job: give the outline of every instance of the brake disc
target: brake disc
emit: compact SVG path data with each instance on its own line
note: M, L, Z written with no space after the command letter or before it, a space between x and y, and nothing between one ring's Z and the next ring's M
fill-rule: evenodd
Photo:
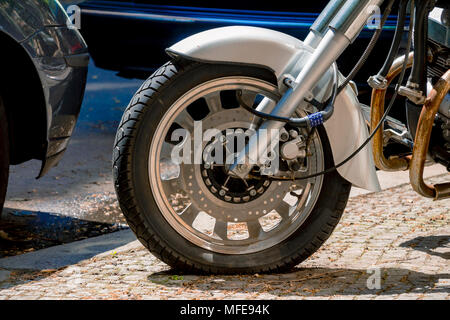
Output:
M195 207L222 221L239 222L247 222L263 216L280 206L284 197L289 190L292 181L284 182L272 182L264 176L259 176L259 179L244 180L227 174L228 164L212 164L207 162L200 165L182 164L180 170L179 187L186 192ZM237 151L227 149L236 139L240 139L244 135L249 134L248 130L251 126L252 115L243 109L228 109L216 113L204 119L202 123L204 131L212 128L224 133L221 139L217 139L213 142L203 142L204 151L218 146L214 144L221 144L231 155Z

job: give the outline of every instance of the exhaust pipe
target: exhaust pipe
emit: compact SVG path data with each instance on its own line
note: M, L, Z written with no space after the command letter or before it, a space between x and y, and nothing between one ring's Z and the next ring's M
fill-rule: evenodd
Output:
M387 85L384 89L375 89L372 91L371 106L370 126L372 130L377 126L384 113L386 90L389 85L401 72L405 57L405 55L396 59L393 64L386 77ZM374 136L372 150L375 164L378 169L385 171L396 171L407 170L409 167L409 161L407 158L391 157L388 160L383 153L383 138L384 130L378 130ZM412 51L408 56L407 68L412 68L414 54Z
M423 196L437 200L450 197L450 182L441 184L432 185L428 185L424 182L423 177L424 166L427 154L432 129L436 114L441 104L450 88L450 68L438 81L429 94L424 105L419 120L414 145L413 153L410 164L410 181L414 190Z

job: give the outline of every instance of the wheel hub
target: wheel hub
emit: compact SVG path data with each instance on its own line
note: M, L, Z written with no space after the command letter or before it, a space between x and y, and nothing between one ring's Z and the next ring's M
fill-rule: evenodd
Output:
M275 209L283 200L284 195L289 191L290 182L271 183L269 179L255 172L256 178L244 180L228 174L228 165L224 164L217 165L210 162L205 156L203 165L181 165L181 172L182 181L185 186L191 200L196 207L214 217L223 220L238 222L244 222L256 219ZM247 111L240 109L228 109L212 115L203 120L203 129L216 128L221 132L228 132L227 139L217 139L205 144L204 151L209 155L212 147L217 147L215 143L220 143L224 149L230 148L228 142L237 137L230 134L231 130L237 135L243 134L251 125L251 116ZM235 150L228 150L230 154L236 154Z
M227 130L222 132L221 139L215 139L206 145L203 159L204 163L201 166L201 175L205 184L212 194L222 201L236 203L246 203L256 199L266 192L271 183L267 176L262 176L256 170L251 174L255 178L245 180L230 174L229 169L231 163L235 160L236 156L240 150L236 150L237 140L246 141L247 134L243 128L227 128ZM211 156L212 150L218 150L219 148L222 152L222 158L223 162L219 163L213 162Z
M212 165L202 165L202 177L204 182L211 192L214 195L219 199L226 202L241 203L249 202L256 199L266 192L271 183L266 177L260 176L259 179L253 179L243 180L239 178L228 175L223 166L220 167Z

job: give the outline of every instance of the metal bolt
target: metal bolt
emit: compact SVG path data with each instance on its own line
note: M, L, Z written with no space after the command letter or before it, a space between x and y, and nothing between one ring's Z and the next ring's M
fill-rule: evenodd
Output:
M280 141L284 142L288 141L289 137L289 133L285 130L287 129L282 128L280 131L280 135L279 137Z
M296 138L298 137L298 132L296 130L292 129L289 131L290 136L295 139Z

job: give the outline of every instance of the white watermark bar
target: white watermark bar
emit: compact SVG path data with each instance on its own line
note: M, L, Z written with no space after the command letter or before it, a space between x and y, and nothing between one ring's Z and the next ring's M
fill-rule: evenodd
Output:
M380 290L381 288L381 269L379 268L370 268L368 269L367 270L367 274L370 274L366 282L367 288L370 290Z
M232 165L236 160L237 156L245 147L250 137L256 134L256 130L232 129L228 129L224 132L217 129L208 129L203 131L202 121L194 121L193 135L186 129L180 128L173 131L171 137L171 142L179 142L172 148L171 155L172 162L176 164L215 165ZM276 129L267 130L265 129L259 129L258 134L260 142L269 140L263 137L271 138L268 146L258 142L258 147L262 152L260 158L248 160L248 163L243 162L238 164L252 164L260 166L260 173L264 175L271 175L277 173L279 166L279 160L280 130Z
M81 29L81 9L79 6L75 5L71 5L67 7L66 11L69 19L68 18L67 25L70 27L78 29L78 30Z

